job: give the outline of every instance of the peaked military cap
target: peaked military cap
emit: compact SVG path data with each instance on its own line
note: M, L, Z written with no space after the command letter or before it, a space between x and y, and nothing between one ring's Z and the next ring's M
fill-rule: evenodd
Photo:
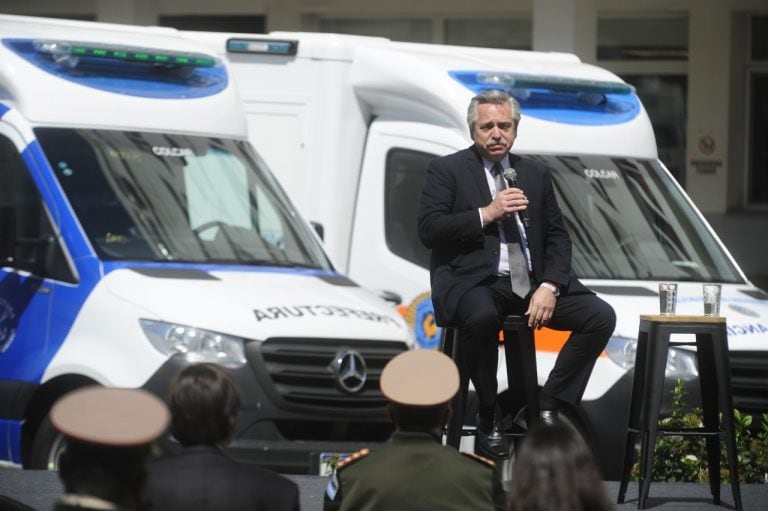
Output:
M435 406L449 402L457 393L459 385L459 376L457 367L451 358L439 351L424 349L418 349L400 353L388 362L383 370L380 380L380 387L384 396L393 403L410 406Z

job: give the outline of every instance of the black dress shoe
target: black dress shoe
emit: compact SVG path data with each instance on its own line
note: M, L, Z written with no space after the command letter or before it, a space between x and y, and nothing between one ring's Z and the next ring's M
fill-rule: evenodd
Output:
M560 421L559 412L556 410L541 410L540 415L540 421L545 425L550 426Z
M490 420L477 418L477 438L480 451L487 456L496 459L504 459L509 456L507 440L505 436L502 422L500 418L493 416Z

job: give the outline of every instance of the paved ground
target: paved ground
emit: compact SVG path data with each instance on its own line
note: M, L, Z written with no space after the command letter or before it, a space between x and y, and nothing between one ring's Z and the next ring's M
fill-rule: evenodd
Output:
M730 486L722 486L722 506L717 506L712 503L708 485L691 483L652 483L649 498L646 504L646 509L661 511L711 511L729 509L734 509ZM57 473L44 471L26 471L0 467L0 495L6 495L24 503L40 511L50 511L56 498L61 494L62 490ZM302 511L320 511L322 507L322 498L327 478L314 476L288 476L300 486ZM741 485L743 511L768 511L768 485ZM617 510L637 510L637 483L630 483L626 503L616 506ZM606 481L605 485L610 495L615 498L618 491L618 482Z

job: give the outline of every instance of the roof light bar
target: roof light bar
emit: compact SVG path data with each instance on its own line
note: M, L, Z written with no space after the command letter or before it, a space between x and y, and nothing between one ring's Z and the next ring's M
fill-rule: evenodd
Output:
M621 82L616 82L578 79L552 76L542 76L502 72L480 72L476 74L478 83L503 86L505 88L545 89L560 92L577 92L612 94L629 94L635 91L631 85Z
M621 81L608 81L496 71L461 70L463 71L449 71L449 75L463 86L476 94L493 89L502 89L517 99L524 114L553 122L588 125L600 125L615 124L629 121L638 115L641 109L634 87Z
M161 65L169 67L201 67L208 68L216 66L216 59L205 54L175 51L161 51L138 47L65 41L37 40L33 42L34 49L38 52L49 55L59 64L75 68L81 59L98 60L107 60Z
M0 43L37 68L58 78L97 90L120 94L140 97L166 99L207 97L219 93L227 88L229 81L226 69L221 59L201 53L124 45L89 43L61 40L1 38Z
M251 39L235 38L229 38L226 44L227 51L231 53L240 53L265 54L291 56L297 54L298 45L298 41L292 40Z

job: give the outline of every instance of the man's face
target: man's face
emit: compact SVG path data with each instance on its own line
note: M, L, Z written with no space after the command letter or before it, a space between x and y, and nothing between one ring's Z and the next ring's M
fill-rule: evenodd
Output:
M511 108L509 103L498 104L478 104L477 109L477 120L475 124L472 137L476 147L485 158L491 161L496 162L504 158L510 150L516 137L516 127L512 117Z

